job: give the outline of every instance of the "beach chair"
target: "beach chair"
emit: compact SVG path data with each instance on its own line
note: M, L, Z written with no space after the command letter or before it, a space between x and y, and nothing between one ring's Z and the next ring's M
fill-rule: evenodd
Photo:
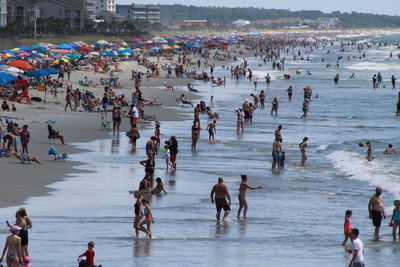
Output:
M31 161L28 156L23 154L22 151L23 150L19 150L19 156L20 156L19 158L21 163L24 164L31 164Z
M68 154L65 152L61 154L54 148L56 147L51 146L48 153L49 156L54 156L54 161L58 160L62 160L64 161L68 158Z

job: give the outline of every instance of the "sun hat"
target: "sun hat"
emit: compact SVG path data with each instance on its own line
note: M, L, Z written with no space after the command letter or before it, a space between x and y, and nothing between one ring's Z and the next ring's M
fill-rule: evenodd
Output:
M16 225L15 225L11 227L10 230L12 232L18 231L22 229L22 228Z

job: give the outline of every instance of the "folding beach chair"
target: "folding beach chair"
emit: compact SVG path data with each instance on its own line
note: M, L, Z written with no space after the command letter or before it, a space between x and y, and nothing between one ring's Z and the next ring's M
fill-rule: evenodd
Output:
M51 146L50 147L48 154L50 156L54 156L54 160L56 161L57 160L61 160L65 161L68 157L68 155L65 151L63 154L61 154L54 148L56 147Z
M31 162L28 156L23 154L21 149L20 151L19 149L19 152L20 158L19 158L21 163L24 164L31 164Z

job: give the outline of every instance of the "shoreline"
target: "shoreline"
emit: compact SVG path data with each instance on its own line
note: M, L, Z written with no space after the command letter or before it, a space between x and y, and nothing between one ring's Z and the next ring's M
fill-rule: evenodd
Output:
M5 118L12 119L21 125L28 124L31 135L29 150L31 156L36 156L46 165L39 165L34 162L30 165L21 163L18 159L10 157L0 158L0 168L6 175L1 178L2 184L0 191L0 208L3 208L25 204L30 197L47 195L55 190L48 186L62 180L74 178L74 174L87 173L84 169L75 167L85 165L84 162L76 161L72 158L62 161L55 161L47 154L50 146L54 146L59 153L75 154L89 151L89 149L78 147L68 143L83 143L101 139L111 139L109 133L101 128L101 120L99 112L66 112L60 109L64 104L64 95L62 92L57 100L49 100L49 96L46 104L34 102L33 106L15 103L18 112L1 112L0 115L5 124ZM141 88L144 97L164 103L160 106L144 107L147 114L156 115L158 121L162 122L186 120L190 118L192 112L183 112L178 109L180 105L177 99L183 93L192 101L201 98L201 93L193 93L186 90L186 85L197 80L191 78L162 78L143 79ZM125 94L129 100L132 90L131 81L127 77L128 73L127 68L136 69L132 61L124 61L121 65L125 71L120 80L123 89L113 89L118 94ZM47 134L47 128L44 122L50 119L61 120L54 125L54 129L64 135L66 145L61 145L59 140L48 143ZM87 89L80 86L77 81L85 76L96 79L102 75L78 71L74 71L71 76L70 84L76 88ZM124 119L121 124L120 135L124 135L125 131L129 129L129 119ZM174 85L175 91L162 89L164 81ZM219 61L209 60L217 67L227 64L230 60ZM87 88L97 93L102 92L102 86L95 88L91 87ZM34 91L31 95L43 97L43 93ZM111 122L111 112L107 112L107 120ZM139 125L139 131L147 125ZM58 100L62 104L55 104Z

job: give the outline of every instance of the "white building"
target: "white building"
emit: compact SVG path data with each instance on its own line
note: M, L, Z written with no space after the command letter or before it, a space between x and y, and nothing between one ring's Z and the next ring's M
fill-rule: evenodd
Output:
M251 22L247 20L241 19L237 19L239 20L234 21L232 24L237 27L243 27L248 25L252 23Z
M116 12L116 0L94 0L95 2L95 6L96 14L100 13L103 11L108 11L114 13Z

